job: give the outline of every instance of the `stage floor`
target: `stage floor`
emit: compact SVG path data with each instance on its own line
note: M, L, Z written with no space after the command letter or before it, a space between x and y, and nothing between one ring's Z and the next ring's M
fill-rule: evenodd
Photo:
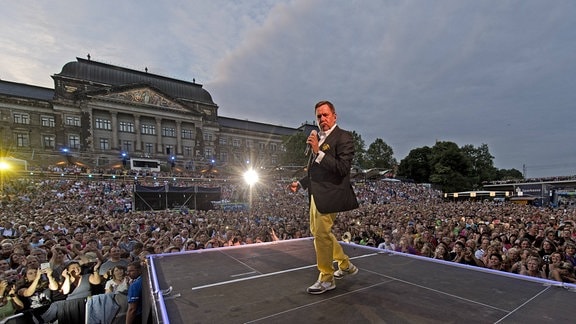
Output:
M576 319L573 307L576 300L576 285L566 285L499 272L453 264L420 257L386 253L382 250L351 244L342 243L343 247L360 271L357 275L336 281L337 288L320 295L310 295L305 291L317 278L313 242L310 238L287 241L203 250L172 254L155 255L150 258L152 290L173 288L169 294L154 293L158 314L156 321L163 323L368 323L573 323Z

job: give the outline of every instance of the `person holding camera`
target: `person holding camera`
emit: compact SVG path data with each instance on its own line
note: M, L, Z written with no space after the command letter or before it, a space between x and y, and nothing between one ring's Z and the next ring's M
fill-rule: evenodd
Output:
M558 266L553 269L550 276L550 279L562 282L574 284L576 283L576 276L574 272L574 266L569 262L565 261L561 261Z
M16 288L14 283L10 284L7 280L3 279L0 282L0 321L8 317L14 315L18 311L24 308L24 305L16 293Z
M52 291L56 291L59 289L59 285L53 276L53 271L51 267L38 268L40 269L30 268L26 269L24 277L16 284L17 288L17 293L23 302L24 306L24 310L30 310L32 315L41 322L41 316L49 307L52 301Z
M62 273L64 280L61 286L62 293L67 295L66 300L87 298L92 295L93 287L101 284L102 280L101 276L99 274L99 268L101 264L100 260L97 260L96 264L92 268L92 273L84 273L80 262L75 260L69 262L67 266Z
M481 267L485 267L486 265L479 259L477 259L472 248L468 246L465 246L462 250L462 252L456 256L456 257L453 261L457 263L465 264L475 266ZM500 255L496 253L495 253L494 254L498 256Z

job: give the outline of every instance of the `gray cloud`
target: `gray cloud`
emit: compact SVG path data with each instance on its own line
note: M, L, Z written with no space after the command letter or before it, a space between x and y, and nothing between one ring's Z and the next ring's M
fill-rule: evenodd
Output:
M50 75L58 73L63 64L87 53L97 60L137 69L149 68L151 72L186 80L194 78L210 91L222 115L295 127L313 118L313 104L320 99L330 99L337 105L340 126L359 132L368 144L379 137L391 145L399 161L413 148L433 145L436 140L454 141L458 144L489 145L497 167L521 169L526 164L528 177L576 174L576 150L571 145L576 115L573 111L576 64L572 60L576 44L573 33L576 22L576 4L572 1L468 1L455 0L435 1L230 1L190 1L157 2L67 1L29 4L9 1L3 8L6 18L1 21L3 51L0 55L0 78L7 80L52 87Z

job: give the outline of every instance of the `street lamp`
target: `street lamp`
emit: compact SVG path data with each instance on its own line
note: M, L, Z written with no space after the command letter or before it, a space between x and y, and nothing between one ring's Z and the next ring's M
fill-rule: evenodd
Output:
M247 184L251 187L258 182L259 178L259 177L258 173L254 170L252 169L248 169L244 174L244 179Z
M3 159L1 160L0 161L0 196L3 196L4 192L4 178L5 172L9 170L10 168L10 164L6 161Z
M121 157L122 155L122 162L123 168L126 168L127 164L127 153L123 152L122 151Z
M172 176L176 170L175 169L175 156L170 156L170 170Z
M67 147L63 147L61 150L65 157L66 161L66 166L70 166L68 165L72 164L70 158L70 151Z
M248 184L249 188L249 201L248 222L248 228L250 228L250 221L252 213L253 187L258 181L259 180L259 176L257 172L253 169L247 169L249 170L245 171L243 177L244 177L244 181Z

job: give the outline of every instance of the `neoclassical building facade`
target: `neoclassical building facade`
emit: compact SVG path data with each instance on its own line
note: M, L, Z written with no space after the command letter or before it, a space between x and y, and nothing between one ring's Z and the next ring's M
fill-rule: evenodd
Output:
M87 59L79 58L63 66L61 72L53 75L54 89L46 88L0 80L0 142L3 155L25 160L32 166L41 167L61 162L63 158L70 163L84 164L92 168L105 168L132 157L156 159L189 170L198 170L212 165L224 168L246 163L267 167L278 165L283 150L282 141L284 137L306 130L309 125L303 125L299 128L285 127L218 116L218 106L201 84L171 78L103 63Z

